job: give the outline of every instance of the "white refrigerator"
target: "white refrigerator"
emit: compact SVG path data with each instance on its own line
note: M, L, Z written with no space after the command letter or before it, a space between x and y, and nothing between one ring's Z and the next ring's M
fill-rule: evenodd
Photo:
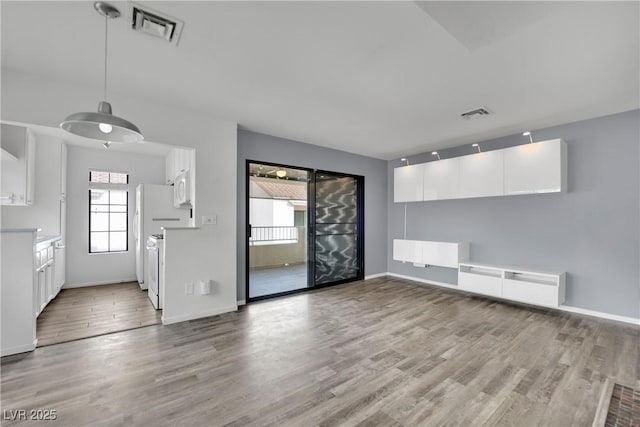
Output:
M143 290L148 288L148 283L144 276L148 275L146 265L148 261L146 251L147 238L152 234L162 234L162 227L183 227L189 225L190 209L174 208L174 187L165 185L145 184L139 184L136 189L136 209L133 224L135 240L136 262L136 273L138 282Z

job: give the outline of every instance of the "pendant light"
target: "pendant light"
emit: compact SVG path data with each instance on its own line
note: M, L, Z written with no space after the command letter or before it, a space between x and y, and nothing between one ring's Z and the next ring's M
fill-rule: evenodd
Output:
M61 128L73 134L94 139L103 140L113 142L138 142L144 139L142 134L136 125L122 118L113 115L110 103L106 101L107 95L107 51L108 19L114 19L120 17L120 11L115 7L105 2L99 1L94 3L94 7L97 12L105 18L104 73L104 100L99 103L97 112L83 112L71 114L60 125Z

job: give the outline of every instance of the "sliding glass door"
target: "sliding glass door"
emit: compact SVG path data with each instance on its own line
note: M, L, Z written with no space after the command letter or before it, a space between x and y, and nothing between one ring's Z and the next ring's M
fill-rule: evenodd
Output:
M314 280L314 286L324 286L334 283L339 283L363 278L363 252L361 194L361 177L351 176L329 172L315 172L314 211L314 222L313 226L314 242L314 256L313 260Z
M363 177L261 162L247 161L247 237L246 248L247 300L251 301L298 292L308 289L362 279L364 274L363 215Z

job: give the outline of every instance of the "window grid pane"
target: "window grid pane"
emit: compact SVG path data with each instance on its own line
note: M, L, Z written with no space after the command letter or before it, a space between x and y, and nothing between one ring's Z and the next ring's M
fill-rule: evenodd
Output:
M89 182L95 183L108 184L117 184L124 185L128 184L128 174L126 173L115 172L97 171L90 171L89 176Z
M100 190L91 189L89 192L89 206L90 210L89 221L89 253L121 252L128 250L128 211L127 207L128 197L128 191L124 190ZM126 177L127 174L118 174Z

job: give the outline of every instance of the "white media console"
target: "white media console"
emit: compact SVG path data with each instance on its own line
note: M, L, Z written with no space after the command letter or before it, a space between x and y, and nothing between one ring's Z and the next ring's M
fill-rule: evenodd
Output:
M418 267L432 266L439 266L458 269L458 289L478 294L524 303L546 307L557 308L565 302L565 281L566 273L548 272L517 267L492 265L469 262L469 243L441 242L393 239L393 259L397 261L408 262Z
M466 291L539 306L557 308L565 302L565 282L566 272L559 273L522 269L518 267L500 266L472 263L460 263L458 273L458 288Z

